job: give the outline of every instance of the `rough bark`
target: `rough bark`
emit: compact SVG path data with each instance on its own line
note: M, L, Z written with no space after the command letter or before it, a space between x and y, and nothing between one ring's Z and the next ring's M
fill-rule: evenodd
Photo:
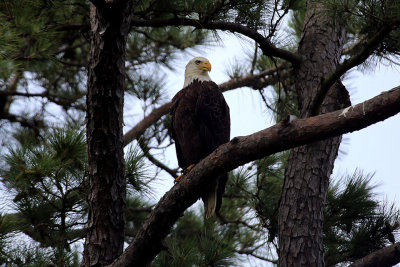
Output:
M185 210L198 199L204 186L216 175L226 172L253 160L295 147L361 129L379 121L383 120L400 112L400 87L397 87L374 98L357 105L341 110L309 118L295 120L291 122L285 121L251 135L233 138L230 142L222 145L200 162L162 197L136 235L134 240L124 252L111 266L115 267L130 266L147 266L162 248L162 241L170 231L172 226Z
M400 262L400 243L396 243L392 245L381 249L374 252L368 255L363 258L357 260L352 264L348 267L375 267L377 266L382 267L386 267L393 266Z
M122 130L123 120L124 85L125 75L125 49L127 36L129 29L131 14L131 1L93 1L90 12L92 33L89 68L88 66L87 121L88 171L90 182L90 192L88 201L89 209L87 232L84 249L82 266L103 266L110 263L122 253L124 238L126 183L124 177L123 134Z
M291 266L299 267L304 266L324 266L323 229L323 211L330 177L338 151L341 137L337 136L333 138L292 149L285 172L285 178L279 212L279 267ZM340 26L323 11L323 4L310 1L308 3L302 39L299 45L299 53L304 59L295 71L296 90L298 95L302 118L310 116L310 108L314 98L320 90L323 78L334 70L339 62L344 42L344 35ZM321 107L321 113L333 111L350 105L349 95L342 84L338 81L336 86L332 86Z

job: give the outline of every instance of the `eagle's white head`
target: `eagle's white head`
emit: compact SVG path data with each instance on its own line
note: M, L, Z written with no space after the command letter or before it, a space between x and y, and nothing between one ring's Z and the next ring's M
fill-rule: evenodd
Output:
M209 81L211 80L208 74L209 71L211 71L211 65L207 58L201 57L196 57L192 59L191 59L186 66L185 71L185 79L183 87L186 87L196 79L200 81Z

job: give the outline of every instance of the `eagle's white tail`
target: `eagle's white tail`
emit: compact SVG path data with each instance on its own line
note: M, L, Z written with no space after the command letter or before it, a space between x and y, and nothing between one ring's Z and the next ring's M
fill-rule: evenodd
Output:
M215 212L217 199L217 192L216 188L211 190L210 190L203 199L204 204L205 216L206 219L210 218Z

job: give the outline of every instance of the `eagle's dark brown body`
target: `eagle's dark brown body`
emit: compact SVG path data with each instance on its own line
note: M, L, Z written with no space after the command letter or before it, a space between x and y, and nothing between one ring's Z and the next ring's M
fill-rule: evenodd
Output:
M190 165L195 164L212 152L220 145L229 141L230 137L230 121L229 108L217 84L211 81L201 81L195 80L190 84L181 90L174 96L171 110L172 122L172 134L175 141L176 150L179 166L184 169ZM228 175L227 173L215 178L216 185L210 185L210 188L217 187L216 211L218 211L221 205L222 195L224 191ZM203 199L207 196L205 192Z

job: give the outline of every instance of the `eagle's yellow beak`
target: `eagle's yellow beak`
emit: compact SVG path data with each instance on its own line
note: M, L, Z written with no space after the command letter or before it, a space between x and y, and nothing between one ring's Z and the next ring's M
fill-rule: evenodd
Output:
M211 71L211 65L209 61L203 61L205 62L201 62L198 66L197 64L197 68L202 69L200 70Z

